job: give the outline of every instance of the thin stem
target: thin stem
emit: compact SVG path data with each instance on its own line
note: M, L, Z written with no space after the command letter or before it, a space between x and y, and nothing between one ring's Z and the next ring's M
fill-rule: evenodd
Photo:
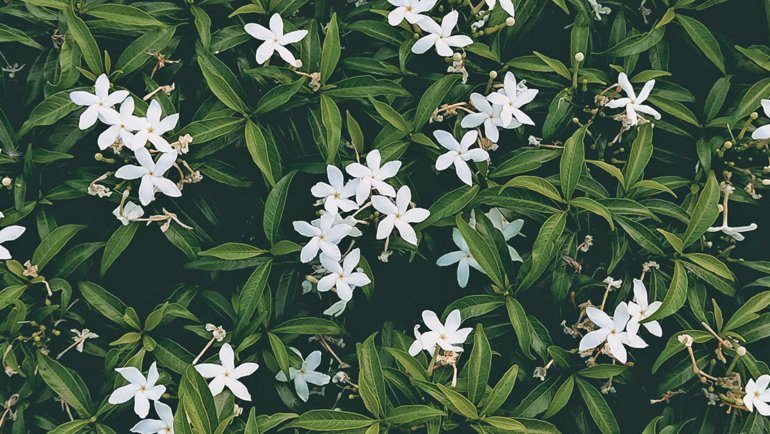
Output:
M195 365L199 360L212 345L216 338L211 338L211 339L204 347L194 360L193 359L192 365Z
M440 347L436 346L431 360L429 364L429 366L427 372L429 378L432 377L432 376L436 361L440 351Z
M317 335L320 339L320 341L324 347L332 356L338 363L342 369L348 368L351 366L350 365L341 360L339 357L331 347L326 340L323 335Z

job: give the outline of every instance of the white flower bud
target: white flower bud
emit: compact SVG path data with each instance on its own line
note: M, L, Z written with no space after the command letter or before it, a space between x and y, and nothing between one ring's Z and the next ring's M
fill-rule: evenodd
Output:
M577 62L581 62L585 60L585 56L584 53L580 52L577 52L574 57Z
M510 27L514 25L515 23L515 19L512 17L508 17L505 22L508 27Z
M497 71L492 70L492 71L489 72L489 77L492 79L496 79L498 75Z
M746 355L747 351L745 347L741 346L739 346L736 351L737 355L741 357Z
M452 57L454 61L458 61L462 60L462 54L458 52L455 52Z

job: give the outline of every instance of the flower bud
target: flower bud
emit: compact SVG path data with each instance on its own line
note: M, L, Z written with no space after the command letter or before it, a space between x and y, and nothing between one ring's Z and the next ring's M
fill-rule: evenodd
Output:
M725 149L730 149L733 145L733 143L732 142L728 140L729 141L725 141L723 145Z
M515 19L512 17L508 17L505 22L508 27L510 27L514 25L515 23Z
M497 71L492 70L492 71L489 72L489 77L492 79L496 79L498 75Z
M462 54L458 52L455 52L452 57L454 61L458 61L462 60Z
M739 346L736 351L737 355L740 357L745 356L747 352L746 348L742 346Z
M104 157L102 153L97 153L94 155L94 159L97 161L103 161L104 159Z
M581 62L585 60L585 56L584 53L580 52L577 52L574 57L577 62Z
M2 178L2 186L6 187L10 187L12 183L12 179L11 178L6 176L7 177Z
M758 118L758 116L759 116L757 112L753 112L749 115L750 119L754 120Z

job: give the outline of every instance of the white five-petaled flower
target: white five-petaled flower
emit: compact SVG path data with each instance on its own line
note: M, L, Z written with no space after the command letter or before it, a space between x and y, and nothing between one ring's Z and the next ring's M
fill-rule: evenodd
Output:
M230 344L224 343L219 351L219 357L221 365L209 363L203 363L195 365L195 369L205 378L210 378L214 379L209 383L210 392L215 396L222 392L226 386L237 398L247 401L251 401L251 395L246 387L239 379L253 374L260 366L256 363L250 362L244 363L236 367L235 364L234 352Z
M327 165L327 174L329 183L321 182L316 183L311 189L311 194L315 197L324 199L324 208L328 213L336 214L340 210L347 212L358 208L357 203L349 198L355 195L358 182L357 180L350 181L345 183L342 171L334 165Z
M98 334L91 332L89 329L85 328L81 331L76 329L69 330L76 336L71 337L76 344L76 350L82 353L84 349L85 340L89 339L98 338L99 336Z
M12 259L12 256L9 250L1 244L7 241L12 241L17 239L25 232L26 228L17 225L13 225L7 227L0 230L0 260L5 260Z
M442 324L435 312L427 310L422 312L423 323L431 330L422 334L419 333L419 325L416 325L414 330L416 339L408 350L410 355L415 356L424 350L431 354L435 352L437 346L445 351L458 352L462 352L463 348L458 345L463 345L473 328L459 328L462 321L460 311L456 309L449 313L445 324Z
M299 397L303 402L307 402L309 398L309 390L308 383L319 386L323 386L329 383L332 378L328 375L315 371L320 366L321 360L321 352L317 350L310 353L306 359L303 359L301 353L294 347L289 348L296 353L302 360L302 364L300 370L293 367L289 367L289 377L287 378L285 373L281 371L274 377L279 381L285 382L293 380L296 392Z
M145 146L148 140L152 143L158 151L165 153L170 153L175 151L162 135L174 129L178 121L179 117L178 113L173 114L161 119L162 109L157 100L153 99L149 105L145 118L140 118L141 126L134 136L134 140L127 146L135 151Z
M512 0L499 0L501 8L512 17L515 17L515 13L514 6ZM494 8L498 0L484 0L491 11Z
M124 205L118 207L113 211L113 215L123 224L121 225L127 226L130 222L135 221L141 218L144 213L144 209L140 206L131 201L127 201Z
M648 297L646 288L643 282L638 279L634 279L633 283L634 301L628 303L628 310L630 317L626 330L631 334L636 335L641 321L653 315L662 305L662 301L655 301L648 304ZM652 334L658 337L662 337L662 329L658 321L652 321L641 324Z
M765 140L770 139L770 124L759 127L752 134L752 139L757 140ZM770 118L770 99L761 99L761 105L766 116Z
M388 14L388 21L391 26L398 26L404 19L410 24L415 24L427 17L421 13L430 11L436 5L436 0L387 0L392 5L397 7Z
M132 432L142 434L173 434L174 417L171 407L157 400L154 403L154 408L160 419L146 419L142 420L133 426L130 430Z
M329 213L325 213L320 218L309 223L302 221L297 221L293 222L293 226L296 231L302 235L311 238L309 242L303 247L300 254L300 258L303 263L311 262L318 254L319 250L327 257L333 261L339 261L341 258L341 253L337 244L352 231L352 226L345 224L340 224L336 222L336 215Z
M154 162L149 152L146 148L142 147L135 151L135 156L140 166L130 165L126 165L118 169L115 173L116 178L130 180L142 178L139 189L139 196L141 204L146 206L154 200L156 189L169 197L180 197L182 194L176 183L162 176L173 166L178 154L173 150L160 156L157 162Z
M438 258L437 263L438 266L448 266L457 263L457 280L460 287L464 289L469 281L470 267L485 273L478 263L473 257L469 250L468 246L458 229L454 228L452 233L452 237L455 244L460 250L447 253Z
M412 52L418 54L426 53L432 46L440 56L447 57L451 56L455 53L451 47L456 47L461 48L472 44L473 40L469 37L464 35L456 35L452 36L452 32L458 21L458 11L452 11L444 16L440 25L430 17L426 17L418 22L418 26L428 34L416 41L412 48Z
M140 130L144 126L144 122L138 117L133 114L135 105L133 97L129 96L121 103L117 118L113 116L108 116L103 120L111 126L99 135L97 142L100 149L104 150L110 147L119 139L127 147L132 148L134 139L134 131Z
M379 223L376 236L377 239L384 239L389 237L394 227L397 228L402 239L410 244L417 245L417 236L410 224L424 221L430 214L428 210L416 207L409 209L411 198L411 191L408 186L404 185L397 192L395 205L389 198L377 195L372 197L372 203L375 209L386 216Z
M509 129L521 126L521 122L514 118L508 123L504 123L501 117L503 105L491 105L487 99L482 95L477 93L473 93L469 96L472 104L479 112L466 115L461 122L462 128L475 128L483 124L485 137L495 143L499 140L499 132L498 128L504 128Z
M539 91L535 89L519 89L516 79L513 73L508 71L504 79L504 87L497 92L494 92L487 96L487 99L494 104L502 106L500 117L504 125L507 125L515 119L522 124L535 125L533 120L520 109L534 99Z
M317 287L318 291L324 292L328 291L332 288L336 288L336 292L340 299L348 302L352 297L354 288L364 286L372 282L365 273L356 271L360 258L360 249L356 248L348 253L341 264L337 261L330 259L324 255L321 256L320 261L323 267L330 273L319 280Z
M292 66L298 66L298 61L285 46L291 44L298 42L308 34L308 30L297 30L284 34L284 25L282 17L277 13L271 16L269 23L269 29L261 25L254 23L249 23L244 26L244 30L256 39L264 41L256 50L256 59L259 64L263 64L277 51L282 59Z
M401 162L397 160L391 161L381 165L381 153L376 149L369 152L366 156L366 166L359 163L352 163L346 166L346 172L353 177L358 178L358 184L356 188L356 200L359 205L363 203L369 196L372 190L376 190L381 195L392 197L396 196L396 191L392 186L384 181L396 175L401 166Z
M437 170L442 171L453 165L459 179L467 185L472 185L472 172L466 161L471 161L480 162L489 159L489 154L481 148L469 149L476 141L478 137L478 133L475 129L466 132L459 143L451 133L442 130L438 130L433 133L438 142L449 151L438 157L435 166Z
M137 415L142 418L146 417L149 412L150 405L149 400L158 401L167 388L161 385L156 385L159 375L156 363L152 362L146 378L137 368L133 367L116 368L115 371L130 383L113 391L108 400L109 403L114 405L124 403L134 398L134 410Z
M638 336L625 331L624 330L630 318L627 306L625 302L621 302L616 308L613 317L608 316L604 311L594 307L587 307L586 312L591 321L599 328L588 333L581 339L579 346L579 351L582 352L595 348L606 342L613 357L620 362L625 364L627 360L627 352L625 346L636 348L643 348L648 345Z
M660 113L651 107L643 104L647 99L655 84L655 79L646 82L638 96L636 94L626 74L620 73L618 79L618 84L627 96L609 101L606 106L610 108L618 108L625 107L626 113L628 120L628 125L633 126L638 124L638 116L637 112L648 114L652 116L656 119L661 119Z
M70 98L72 102L80 106L89 106L81 115L79 119L79 129L84 130L89 128L95 124L98 118L104 121L116 121L120 115L111 107L124 101L129 96L129 92L125 90L121 90L109 93L110 82L106 74L101 74L96 80L93 94L85 91L74 91L70 93Z
M768 385L770 385L770 375L765 374L758 377L756 383L753 379L749 379L745 387L745 391L746 393L743 398L744 405L752 412L756 409L762 416L770 416L770 394L770 390L768 390Z
M492 208L484 215L489 219L492 224L492 226L501 232L506 242L518 235L521 235L521 230L524 223L524 219L518 219L511 221L501 212L499 208ZM517 262L521 262L522 258L514 248L509 245L508 246L509 255L512 261ZM475 210L471 212L471 225L475 228Z

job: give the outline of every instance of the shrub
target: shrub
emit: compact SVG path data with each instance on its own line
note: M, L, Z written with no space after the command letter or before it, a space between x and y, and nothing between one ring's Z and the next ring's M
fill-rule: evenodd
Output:
M6 375L0 385L0 432L109 433L339 432L580 433L766 432L770 412L768 354L759 342L770 335L766 201L760 197L770 182L770 61L766 5L757 1L695 0L623 2L587 0L315 0L189 1L9 0L0 9L0 44L3 66L0 123L1 228L0 352Z

